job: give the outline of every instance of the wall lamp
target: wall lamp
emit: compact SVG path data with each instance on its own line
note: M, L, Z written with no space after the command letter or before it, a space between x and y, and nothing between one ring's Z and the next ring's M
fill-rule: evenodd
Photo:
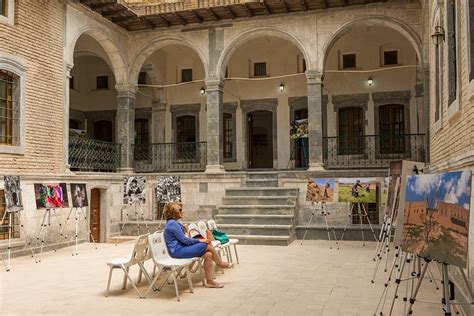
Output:
M438 25L438 26L435 27L435 31L431 36L433 43L435 46L439 46L441 43L445 38L445 31L443 27Z
M368 85L371 86L373 85L373 78L371 77L370 76L367 80Z
M280 83L279 87L279 91L282 92L283 92L285 87L283 82L281 83Z
M206 91L204 87L201 87L200 91L200 95L204 95Z

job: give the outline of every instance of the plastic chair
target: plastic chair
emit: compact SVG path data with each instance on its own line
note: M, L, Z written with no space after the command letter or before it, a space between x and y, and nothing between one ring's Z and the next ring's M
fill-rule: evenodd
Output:
M237 243L238 245L239 241L238 239L229 238L229 244L233 246L236 258L237 263L239 263L239 260L236 245ZM218 229L215 221L211 219L207 223L210 231L211 230ZM231 262L232 260L232 255L229 248L229 252L231 257Z
M130 267L137 264L142 272L148 277L145 269L143 263L146 258L148 249L148 234L138 236L136 241L131 255L115 259L106 263L110 268L109 276L105 296L108 297L109 290L111 281L112 273L114 269L122 269L124 272L124 276L123 281L122 290L126 289L127 278L142 299L143 296L136 286L129 273Z
M224 252L228 262L231 262L230 255L230 243L222 244L220 241L216 240L212 240L211 243L216 250L220 257L222 258L222 257L221 253ZM206 222L204 221L199 221L197 224L199 231L206 236L207 236L208 231L211 235L213 230L209 230Z
M171 258L168 254L163 235L163 233L155 233L155 234L148 236L149 245L152 256L152 259L155 265L158 269L158 272L151 282L150 286L144 296L146 297L163 271L166 273L161 284L160 285L157 290L161 290L168 280L170 276L172 276L178 302L180 301L177 281L177 277L184 268L189 288L191 293L193 293L193 287L188 266L193 263L193 259L183 259Z

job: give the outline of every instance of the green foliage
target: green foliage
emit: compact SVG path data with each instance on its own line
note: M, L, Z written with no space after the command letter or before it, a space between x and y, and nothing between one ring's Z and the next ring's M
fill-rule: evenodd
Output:
M339 202L368 203L376 203L376 190L374 189L370 190L370 192L367 192L363 189L359 189L359 197L353 197L351 193L351 185L341 185L340 183L339 188Z

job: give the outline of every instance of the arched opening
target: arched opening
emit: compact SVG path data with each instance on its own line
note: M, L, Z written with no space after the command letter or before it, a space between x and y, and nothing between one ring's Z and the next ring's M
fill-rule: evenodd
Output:
M224 156L224 163L233 158L236 163L226 165L226 167L255 168L285 169L289 165L298 168L307 168L308 141L301 142L298 138L290 139L290 123L295 120L306 120L308 116L306 65L305 55L291 40L275 35L252 35L246 40L235 40L229 45L237 45L226 48L222 60L221 74L225 74L225 84L223 98L224 107L222 120L228 128L224 130L224 152L235 156ZM237 149L231 152L232 146ZM236 142L231 144L231 140Z
M390 160L399 159L424 160L424 130L423 73L419 56L418 46L414 46L415 39L399 25L389 27L379 21L367 19L345 27L333 37L333 41L328 44L324 62L324 80L323 99L328 101L323 106L323 139L326 168L347 167L349 159L354 167L387 167Z

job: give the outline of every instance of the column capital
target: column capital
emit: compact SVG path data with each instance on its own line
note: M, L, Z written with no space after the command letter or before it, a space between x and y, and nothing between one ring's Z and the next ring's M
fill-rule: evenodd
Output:
M322 71L316 70L307 70L306 73L308 84L320 84L322 83L323 73Z
M124 97L135 98L136 90L137 92L137 87L133 85L127 84L117 84L115 87L117 91L118 92L117 97Z
M153 101L152 104L152 110L155 111L166 111L166 102L160 101Z
M218 91L223 92L224 84L224 79L219 77L208 77L210 78L206 78L205 81L207 91Z

